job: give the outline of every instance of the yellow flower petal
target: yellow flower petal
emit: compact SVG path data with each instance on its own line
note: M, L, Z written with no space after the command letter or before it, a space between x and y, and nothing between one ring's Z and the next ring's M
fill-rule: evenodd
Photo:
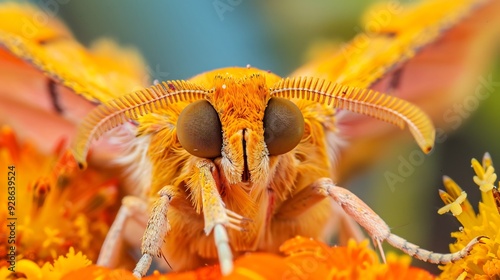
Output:
M459 196L462 192L462 190L456 182L448 176L444 175L442 179L443 180L443 184L445 188L447 193L448 193L453 197L455 198Z
M0 267L0 279L8 279L8 277L13 273L7 268L9 267L4 266L2 267Z
M490 277L494 278L492 277L499 276L500 274L500 260L498 259L494 259L485 263L485 264L483 267L484 272Z
M79 252L75 254L75 251L73 247L71 247L65 257L60 256L54 263L54 270L58 270L62 274L81 268L88 266L92 263L86 256L81 253L83 252Z
M478 177L482 179L484 176L484 170L481 164L474 158L471 161L471 165Z
M463 272L458 276L460 277L457 277L457 280L465 280L466 275L467 277L467 272L465 271Z
M28 280L35 280L42 279L42 271L38 265L32 261L30 260L23 259L16 262L16 272L20 272L24 274Z

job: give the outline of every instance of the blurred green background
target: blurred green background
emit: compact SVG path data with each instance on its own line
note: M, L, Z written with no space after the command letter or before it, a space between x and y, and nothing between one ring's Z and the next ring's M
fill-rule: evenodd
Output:
M315 43L323 40L345 41L361 31L359 20L361 14L373 1L369 0L355 1L326 0L308 1L293 0L283 1L213 0L208 1L112 0L89 0L85 1L67 0L35 1L47 6L50 1L59 3L57 15L62 17L69 25L78 39L85 44L101 37L110 37L122 44L137 47L147 60L153 77L160 80L186 78L202 72L221 67L250 65L263 69L268 69L284 77L305 62L307 49ZM416 148L413 143L397 147L374 167L351 182L353 191L363 198L392 227L394 232L423 247L435 251L448 252L449 233L458 229L459 223L450 215L439 216L435 211L442 206L437 190L442 187L441 178L445 174L451 177L468 192L472 204L477 206L479 192L472 182L473 173L469 163L472 157L480 159L485 151L490 151L494 161L500 165L499 125L500 117L500 85L496 85L496 92L489 97L460 129L453 131L445 142L437 145L435 149L405 182L392 189L386 183L384 172L388 170L395 171L400 163L397 155L407 155ZM495 57L495 69L485 73L485 78L491 73L493 82L500 83L500 65ZM432 265L427 267L437 272L436 267ZM423 265L415 260L416 265Z

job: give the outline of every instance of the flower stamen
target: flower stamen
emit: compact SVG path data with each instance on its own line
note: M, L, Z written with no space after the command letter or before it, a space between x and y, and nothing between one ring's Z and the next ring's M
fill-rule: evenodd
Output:
M439 190L439 194L444 202L446 203L446 205L439 209L437 213L442 214L449 212L450 212L454 215L452 216L457 216L461 214L462 212L462 208L461 204L466 200L467 195L465 191L462 191L460 195L455 199L449 194L445 191Z

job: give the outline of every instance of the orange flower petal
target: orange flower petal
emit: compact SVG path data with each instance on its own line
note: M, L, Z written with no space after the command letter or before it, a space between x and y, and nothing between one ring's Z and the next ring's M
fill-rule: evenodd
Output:
M95 265L91 265L71 272L63 276L60 280L87 280L91 279L110 280L137 280L132 273L128 271L123 269L119 269L113 270L108 268L100 267Z
M289 278L284 278L285 274L289 269L284 259L276 255L265 253L253 253L242 256L235 263L235 269L233 273L223 279L227 280L240 279L287 279Z
M233 274L223 277L220 272L220 267L217 265L200 268L194 271L178 273L171 273L166 275L162 275L158 273L144 278L144 280L209 280L222 279L227 280L246 279L251 280L280 279L286 279L285 276L288 271L293 272L291 270L283 258L276 255L265 253L250 253L239 258L235 261ZM288 274L291 276L294 274Z

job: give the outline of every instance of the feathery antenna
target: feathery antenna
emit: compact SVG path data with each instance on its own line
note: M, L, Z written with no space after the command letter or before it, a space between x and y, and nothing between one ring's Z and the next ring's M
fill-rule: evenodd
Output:
M183 80L172 81L164 82L117 98L100 105L88 114L80 126L74 143L73 153L81 168L85 168L87 153L91 142L100 138L106 132L131 120L136 120L143 116L154 112L171 104L182 101L203 99L208 91L200 86Z
M336 108L343 109L373 117L397 126L403 128L407 125L421 149L426 153L430 152L434 144L435 136L435 129L429 117L420 109L416 106L404 100L375 91L368 89L362 89L354 87L330 82L319 78L303 77L287 78L277 83L270 91L271 96L287 98L296 98L318 102Z

